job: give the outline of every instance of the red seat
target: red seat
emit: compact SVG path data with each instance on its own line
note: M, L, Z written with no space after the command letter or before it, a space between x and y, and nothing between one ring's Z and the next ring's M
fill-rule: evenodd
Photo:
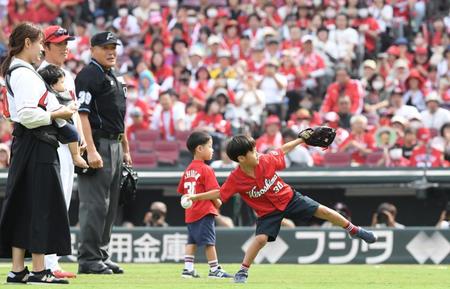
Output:
M133 165L134 168L155 168L157 165L157 158L155 154L156 153L143 153L135 152L137 153L132 153L132 157Z
M179 145L180 150L184 151L188 151L186 144L188 138L192 132L193 131L176 131L175 134L175 138Z
M138 144L137 147L138 152L152 152L153 150L153 141L138 141L137 144Z
M160 139L160 132L157 130L137 130L135 133L135 140L138 141L155 141Z
M179 158L179 152L180 154L179 145L177 141L156 141L153 146L158 162L170 164L176 164Z
M382 151L377 151L379 152L373 152L368 154L365 161L365 165L369 167L375 167L380 166L383 164L379 164L380 160L382 159L384 154Z
M135 141L129 141L129 150L132 151L137 151L138 149L138 143Z
M351 154L343 152L337 152L335 153L326 153L324 156L324 166L327 167L347 167L351 165Z

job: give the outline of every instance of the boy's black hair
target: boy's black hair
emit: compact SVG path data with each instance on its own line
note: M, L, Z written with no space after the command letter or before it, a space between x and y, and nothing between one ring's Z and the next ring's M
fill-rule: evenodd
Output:
M238 163L238 157L247 155L248 152L253 151L256 145L256 143L254 139L250 137L243 135L237 135L232 138L228 143L226 148L226 152L229 158L234 161Z
M210 139L212 138L207 132L203 131L197 131L190 134L190 135L187 140L186 144L189 151L194 155L195 151L198 146L207 144Z
M51 64L50 64L45 67L39 70L38 72L46 83L51 86L57 83L60 78L65 76L65 74L63 70L59 67L55 65Z

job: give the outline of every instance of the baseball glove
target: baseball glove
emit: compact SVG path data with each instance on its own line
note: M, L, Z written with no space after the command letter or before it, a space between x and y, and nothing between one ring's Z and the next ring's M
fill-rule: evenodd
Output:
M298 138L302 138L307 145L321 147L328 147L333 141L336 135L336 133L335 129L328 127L324 126L320 126L313 129L312 128L308 128L302 131L298 134Z
M127 165L124 162L121 178L120 184L120 188L119 205L124 205L133 201L136 199L137 189L138 177L137 172L135 172L131 166Z

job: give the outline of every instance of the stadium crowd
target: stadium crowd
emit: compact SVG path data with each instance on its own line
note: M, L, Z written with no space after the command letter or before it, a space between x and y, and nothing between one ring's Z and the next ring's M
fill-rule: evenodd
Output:
M411 166L448 167L450 163L450 20L448 1L418 0L263 0L168 1L35 0L1 0L0 5L0 56L5 57L8 36L14 26L24 20L40 23L44 27L54 23L66 28L57 33L76 35L76 40L68 42L70 51L66 67L76 75L90 60L89 38L98 31L113 31L120 36L118 71L127 85L127 131L135 167L151 167L161 163L176 164L185 150L184 143L189 132L195 129L205 129L213 135L215 150L214 168L233 167L233 163L220 151L226 138L237 133L250 134L257 140L257 151L265 152L293 138L304 128L324 124L337 129L337 139L327 151L300 146L286 157L290 166L377 166L398 167ZM0 167L8 167L11 125L3 118L0 122Z

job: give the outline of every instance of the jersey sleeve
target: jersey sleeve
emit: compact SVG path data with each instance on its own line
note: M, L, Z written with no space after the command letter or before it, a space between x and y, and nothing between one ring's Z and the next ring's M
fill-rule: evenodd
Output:
M285 155L281 149L277 149L277 150L270 151L270 152L262 156L262 157L266 159L268 165L273 166L275 170L276 171L285 169L286 167Z
M91 107L95 97L93 94L89 84L91 80L88 74L89 74L87 70L84 70L78 74L75 80L76 95L79 105L80 105L78 111L81 112L89 113L92 111Z
M177 191L178 193L183 195L184 193L185 195L184 188L184 172L183 174L178 185Z
M235 194L238 193L235 183L232 178L233 178L232 175L230 175L220 189L220 197L221 201L225 203L226 202Z
M203 175L204 173L203 177L205 190L206 192L209 191L217 189L221 188L220 187L217 181L214 171L211 167L207 166L204 170Z

